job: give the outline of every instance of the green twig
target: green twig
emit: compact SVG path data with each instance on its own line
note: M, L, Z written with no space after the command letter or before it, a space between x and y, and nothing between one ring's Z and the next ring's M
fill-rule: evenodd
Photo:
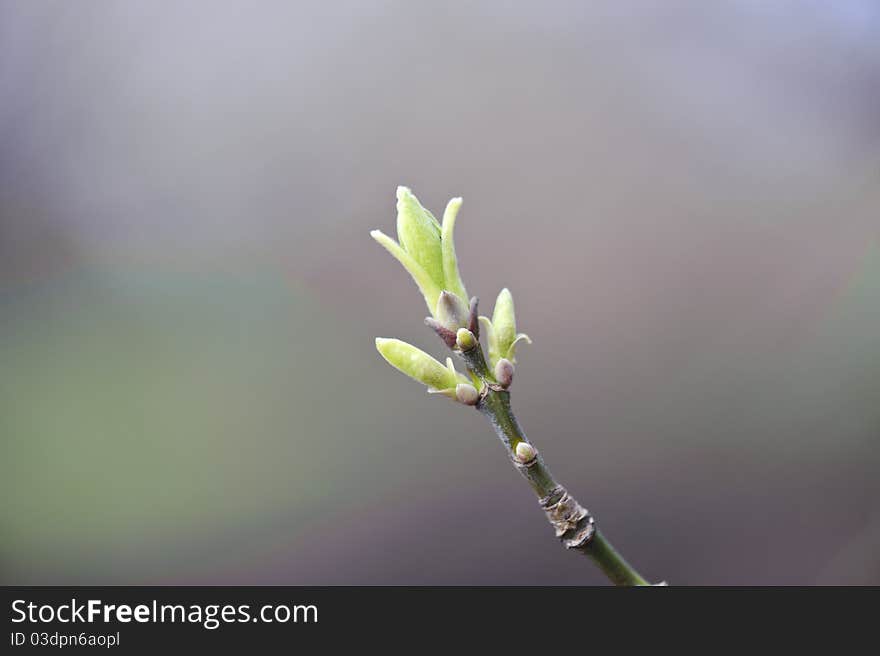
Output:
M538 498L541 506L565 547L586 554L616 586L640 586L651 585L616 550L598 529L594 517L573 498L563 486L556 482L541 456L528 440L511 409L509 391L500 388L489 373L481 347L477 341L471 349L458 352L470 372L483 382L483 392L476 407L488 419L507 450L512 462L528 482Z

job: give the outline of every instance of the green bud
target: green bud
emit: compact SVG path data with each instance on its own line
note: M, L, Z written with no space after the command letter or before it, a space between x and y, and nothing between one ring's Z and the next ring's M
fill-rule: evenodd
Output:
M460 328L467 327L469 316L469 308L465 301L455 294L448 291L442 291L439 296L436 309L434 315L443 327L451 331L456 331Z
M426 385L433 390L446 393L450 395L454 394L456 386L465 379L448 366L445 366L428 354L409 344L397 339L376 338L376 348L387 362L404 374Z
M441 249L441 226L430 212L424 208L408 188L400 186L397 190L397 230L399 243L428 274L435 283L443 289L444 279Z
M468 351L474 348L477 343L476 338L472 332L465 328L460 328L456 334L456 342L458 347L463 351Z
M479 402L479 393L473 385L465 383L459 383L456 387L456 399L463 404L473 406Z
M524 441L519 441L514 449L516 460L523 464L526 464L532 461L536 457L537 453L536 449L530 444Z
M494 363L502 357L506 357L509 346L514 340L516 332L516 326L514 306L512 295L508 289L504 287L497 297L492 318L494 350L490 342L490 357Z
M503 288L497 298L491 322L486 321L489 325L488 335L489 353L490 363L497 364L503 357L515 363L515 347L518 342L525 341L531 344L531 339L525 334L517 334L514 305L512 295L508 289Z

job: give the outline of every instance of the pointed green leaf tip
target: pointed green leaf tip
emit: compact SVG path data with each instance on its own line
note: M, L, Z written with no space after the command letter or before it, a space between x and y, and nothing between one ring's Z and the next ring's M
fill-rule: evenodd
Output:
M452 369L442 364L428 354L409 344L397 339L376 338L376 348L387 362L404 374L426 385L433 390L443 392L450 396L454 396L456 387L459 383L468 382L466 378L458 374Z
M464 301L468 301L468 296L460 275L454 244L454 228L456 219L463 200L459 197L450 200L444 213L441 231L441 251L445 285L444 288L452 292Z
M442 227L428 210L423 207L414 194L406 187L400 186L397 191L397 229L399 244L379 230L372 231L371 236L391 253L404 267L416 282L432 315L436 317L438 299L441 291L448 290L457 296L465 303L468 297L461 279L455 254L453 235L455 220L461 204L461 198L455 198L450 201L444 214Z

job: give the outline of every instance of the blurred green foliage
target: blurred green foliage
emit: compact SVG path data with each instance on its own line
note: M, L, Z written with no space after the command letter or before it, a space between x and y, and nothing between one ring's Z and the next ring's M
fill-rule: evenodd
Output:
M346 370L346 353L354 348L350 338L343 339L318 304L290 288L280 275L80 274L2 295L0 411L3 456L0 460L0 520L3 563L20 574L60 558L95 560L188 535L202 536L236 525L248 526L283 512L305 519L357 478L356 461L345 456L345 435L357 434L358 399L349 399L349 413L334 412L333 381L356 378L358 369ZM349 454L358 454L358 447L348 445Z

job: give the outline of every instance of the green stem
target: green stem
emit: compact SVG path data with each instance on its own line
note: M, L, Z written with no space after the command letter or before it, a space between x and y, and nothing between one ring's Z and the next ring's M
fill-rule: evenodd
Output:
M476 408L489 420L507 450L512 462L531 486L557 535L568 549L579 551L588 556L616 586L643 586L650 585L615 549L596 526L594 518L553 477L539 453L528 462L520 462L516 456L516 446L521 442L530 443L511 409L509 392L500 388L490 375L480 345L459 354L471 372L483 382L482 396Z
M598 529L590 544L590 548L583 550L613 583L619 586L643 586L650 585L616 550Z

